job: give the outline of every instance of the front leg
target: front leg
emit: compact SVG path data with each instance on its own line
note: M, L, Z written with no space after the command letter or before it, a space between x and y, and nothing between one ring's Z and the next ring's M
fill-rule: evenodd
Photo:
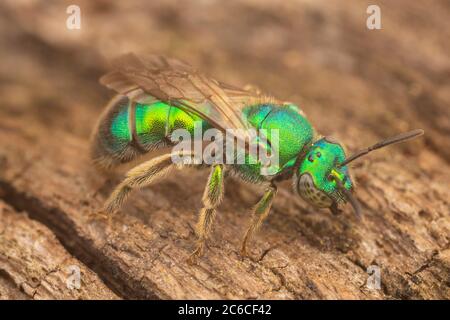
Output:
M254 209L251 223L245 235L242 243L241 252L241 256L247 256L247 251L246 249L247 243L253 236L259 228L264 220L268 215L270 211L273 201L277 191L277 187L272 183L266 190L263 196L260 200L256 205Z
M218 164L213 166L206 186L204 192L202 200L203 204L203 207L199 214L199 218L195 230L198 238L196 248L191 255L189 259L189 263L194 263L198 257L202 255L203 253L206 240L211 230L212 224L214 220L217 206L219 205L223 197L224 191L224 169L223 165Z

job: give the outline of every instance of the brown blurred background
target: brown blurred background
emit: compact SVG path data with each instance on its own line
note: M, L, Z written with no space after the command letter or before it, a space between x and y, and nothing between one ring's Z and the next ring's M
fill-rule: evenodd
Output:
M278 1L256 0L228 1L5 1L0 4L0 200L4 220L22 228L5 234L0 242L0 270L6 270L10 281L0 282L0 298L94 298L87 284L79 295L60 289L64 276L48 280L48 272L67 263L52 248L56 246L85 267L93 288L105 284L103 297L146 298L449 298L450 266L449 238L450 84L450 3L444 0L422 1ZM98 85L98 79L107 69L109 59L130 51L138 53L157 53L177 57L190 63L217 79L240 86L252 84L279 98L298 103L321 134L336 136L352 151L387 136L410 129L423 128L427 133L422 139L377 153L356 165L354 171L367 218L359 225L351 221L348 210L338 219L308 207L292 194L288 182L283 187L270 218L253 245L253 254L258 258L241 261L237 253L240 239L249 220L248 210L261 193L250 186L232 180L222 212L219 216L211 247L199 267L188 267L183 260L193 248L195 215L199 207L205 173L194 171L183 172L139 194L111 226L89 223L86 217L98 208L117 181L107 181L92 169L87 155L89 135L100 112L113 93ZM367 265L377 264L383 268L383 287L376 292L364 289ZM45 236L38 232L34 240L56 236L48 245L48 252L23 251L29 245L17 234L31 234L42 227ZM68 30L66 9L71 3L81 7L81 30ZM367 30L368 4L377 4L381 10L381 30Z

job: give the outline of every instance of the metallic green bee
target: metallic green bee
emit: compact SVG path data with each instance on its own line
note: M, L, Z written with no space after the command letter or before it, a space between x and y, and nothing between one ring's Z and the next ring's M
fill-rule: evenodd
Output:
M250 129L277 129L279 135L278 154L279 158L278 165L271 175L261 175L262 162L251 162L247 156L242 164L213 163L203 196L203 205L196 228L198 242L191 258L195 258L202 254L217 208L223 197L225 172L233 174L248 182L266 185L267 189L254 209L251 223L244 237L241 252L246 255L246 245L268 214L277 191L276 182L292 178L295 192L311 205L318 208L329 208L335 215L339 204L350 202L359 217L361 207L352 195L354 187L347 167L350 162L374 150L422 135L424 130L415 130L386 139L347 158L341 144L331 138L319 136L298 107L252 91L237 88L204 76L185 63L178 60L157 56L141 58L129 53L115 61L113 70L101 78L101 83L118 92L102 115L93 135L92 156L97 164L104 167L113 167L130 161L155 149L173 146L177 143L170 137L175 130L183 129L193 136L196 123L201 123L201 131L214 128L224 132L228 129L242 129L243 135ZM115 189L105 204L104 211L111 214L119 210L132 189L147 186L159 176L180 165L172 161L173 151L142 163L128 172L125 179ZM270 136L265 147L270 148ZM249 151L247 142L244 152ZM242 135L236 139L247 139Z

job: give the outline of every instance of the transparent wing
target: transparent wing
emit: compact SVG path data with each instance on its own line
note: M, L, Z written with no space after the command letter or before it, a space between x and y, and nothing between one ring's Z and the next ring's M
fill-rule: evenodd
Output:
M222 131L229 129L241 129L239 138L248 142L246 133L248 129L246 121L242 117L241 113L242 107L260 98L260 94L231 86L207 77L199 73L190 65L178 60L155 55L151 55L144 58L131 54L127 54L116 59L113 63L114 69L99 80L102 84L124 95L137 102L145 103L148 99L152 100L157 99L198 115L209 122L213 126Z

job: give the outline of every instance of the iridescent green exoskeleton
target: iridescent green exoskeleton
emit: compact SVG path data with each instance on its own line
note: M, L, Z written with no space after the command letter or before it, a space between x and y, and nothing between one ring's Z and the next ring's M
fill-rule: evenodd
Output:
M114 69L101 78L101 83L119 93L112 99L99 121L93 135L92 156L97 164L104 167L113 167L130 161L153 150L176 145L171 135L178 129L183 129L193 136L197 123L202 131L214 128L224 133L229 129L242 129L236 138L247 141L245 135L251 128L259 131L276 129L278 136L278 162L276 168L269 175L261 173L262 162L252 162L247 158L241 164L213 163L202 199L203 205L196 228L198 243L192 256L193 260L202 253L216 213L216 209L224 195L224 179L227 174L233 174L246 181L266 185L266 191L254 208L251 223L244 237L241 251L245 255L247 243L269 213L277 191L276 182L292 178L295 192L311 205L318 208L329 208L333 213L337 213L339 204L350 202L359 217L361 209L353 195L354 187L347 165L355 159L376 149L413 138L423 134L423 130L415 130L389 138L347 157L341 144L331 138L319 136L300 109L291 103L286 103L252 90L246 90L234 87L204 76L185 63L178 60L157 56L142 58L129 54L115 60ZM117 186L105 204L104 212L115 213L124 202L132 189L149 185L158 177L181 165L173 162L174 151L141 163L129 171L122 183ZM267 145L271 146L271 136L266 136ZM244 152L249 151L249 145L245 144ZM195 157L195 151L187 155Z

